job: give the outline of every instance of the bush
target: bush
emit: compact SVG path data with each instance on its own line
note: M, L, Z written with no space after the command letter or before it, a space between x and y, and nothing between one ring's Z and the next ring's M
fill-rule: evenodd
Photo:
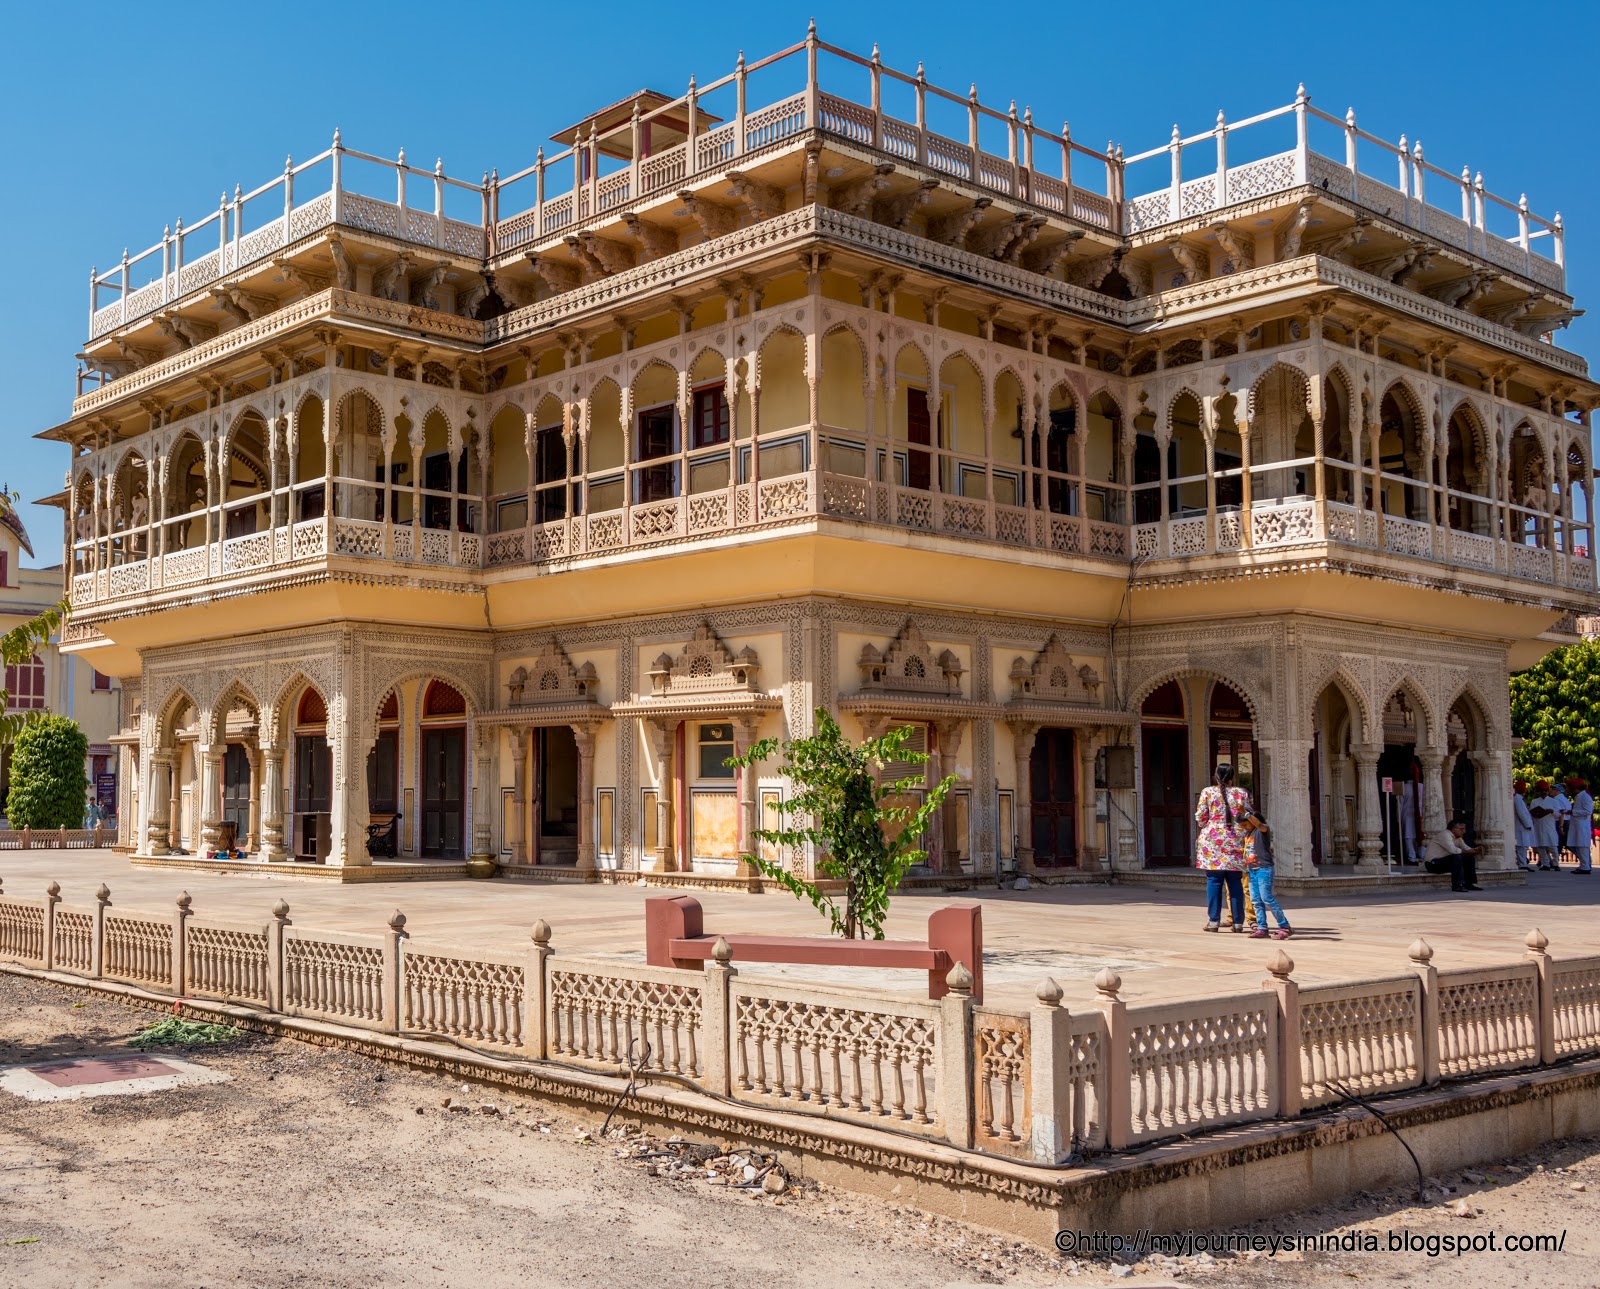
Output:
M1512 758L1515 773L1532 780L1577 774L1593 784L1600 783L1600 732L1595 717L1600 708L1600 642L1588 640L1552 651L1532 667L1510 677L1510 702L1513 734L1524 741Z
M88 783L84 765L88 746L86 737L74 720L59 716L44 716L25 725L16 738L12 754L7 814L12 828L81 828L85 812Z

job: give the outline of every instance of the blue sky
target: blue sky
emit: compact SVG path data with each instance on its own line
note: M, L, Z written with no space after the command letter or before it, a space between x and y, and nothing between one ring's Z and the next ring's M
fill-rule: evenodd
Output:
M659 5L302 4L289 0L268 7L173 10L93 3L14 6L7 15L8 65L0 86L6 157L0 204L9 285L0 336L10 367L3 480L23 495L23 515L43 564L59 559L60 513L27 503L62 486L67 449L30 437L69 416L76 354L87 335L88 272L159 241L164 224L202 219L237 182L248 191L281 171L286 152L302 159L325 149L337 124L347 146L424 165L442 156L448 173L473 180L492 166L506 174L526 166L550 133L644 85L680 94L692 71L703 85L729 72L741 46L752 60L801 39L813 14L822 40L866 54L877 40L886 63L911 72L921 59L930 81L959 91L976 81L981 100L1004 108L1013 97L1051 130L1070 119L1074 137L1099 149L1112 137L1131 155L1165 143L1175 121L1187 134L1287 103L1303 80L1317 105L1339 116L1353 103L1363 128L1384 139L1421 138L1429 161L1454 174L1466 163L1511 201L1524 190L1537 213L1562 212L1568 229L1569 291L1600 310L1600 176L1586 60L1600 34L1600 4L1556 0L1536 7L1481 3L1346 3L1302 13L1276 6L1219 11L1189 4L1031 7L939 4ZM1563 346L1591 355L1600 313L1563 332ZM1142 192L1161 183L1158 160L1131 184Z

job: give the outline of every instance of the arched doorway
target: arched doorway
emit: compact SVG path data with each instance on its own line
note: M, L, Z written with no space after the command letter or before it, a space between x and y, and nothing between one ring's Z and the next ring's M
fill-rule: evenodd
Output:
M426 686L423 697L421 724L421 854L426 857L463 858L465 853L466 783L466 701L462 694L446 682L432 681Z
M555 725L537 730L536 749L537 760L536 773L537 796L535 805L536 835L535 862L542 865L560 864L575 865L577 861L579 811L577 741L570 725Z
M1035 866L1047 868L1077 866L1079 853L1077 830L1077 753L1074 733L1071 729L1047 727L1039 730L1035 738L1030 764L1032 836Z
M1225 764L1233 768L1236 785L1251 793L1258 806L1264 807L1257 789L1258 767L1251 714L1242 697L1228 685L1219 681L1212 686L1208 717L1208 744L1211 754L1208 769Z
M367 777L369 824L382 825L392 823L400 808L399 775L400 736L398 692L391 691L386 697L378 712L378 732L367 761ZM374 853L398 854L402 841L396 830L384 836L381 845L374 841Z
M295 707L293 811L293 845L296 859L325 860L330 851L332 787L332 758L327 736L327 709L321 694L309 685L302 693Z
M1384 750L1379 759L1377 773L1380 783L1390 781L1391 791L1381 797L1385 820L1385 854L1392 859L1412 863L1419 862L1422 853L1424 811L1422 769L1416 750L1429 742L1426 718L1405 688L1394 690L1383 709L1383 736Z
M1177 681L1170 681L1153 691L1141 706L1141 729L1145 863L1151 867L1177 867L1190 862L1191 817L1190 810L1188 728L1184 693Z

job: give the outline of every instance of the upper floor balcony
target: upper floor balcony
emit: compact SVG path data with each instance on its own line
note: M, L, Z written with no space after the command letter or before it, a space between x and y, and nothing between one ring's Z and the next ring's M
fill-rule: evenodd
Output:
M1266 327L1256 347L1169 353L1170 365L1123 377L1090 365L1088 350L1015 346L811 294L583 361L507 368L499 388L471 390L442 365L337 339L294 375L79 457L67 496L72 600L78 620L90 623L204 598L300 584L330 572L391 567L435 584L465 588L807 530L1111 578L1231 565L1317 566L1581 607L1595 592L1588 424L1510 398L1498 384L1480 392L1325 336ZM1423 408L1445 409L1436 431Z
M1407 266L1446 247L1526 279L1538 289L1565 292L1563 223L1489 192L1480 175L1453 175L1426 161L1420 142L1392 144L1312 105L1303 91L1288 106L1186 137L1127 158L1115 144L1098 152L1008 106L1005 110L903 71L821 42L812 30L806 40L754 63L741 59L730 74L675 97L645 91L554 136L565 147L504 178L495 172L473 182L426 169L344 147L337 130L331 147L247 192L239 185L202 219L170 226L158 242L90 276L90 343L156 318L185 342L252 319L274 304L251 280L277 271L298 246L335 226L359 230L489 269L550 255L555 287L662 254L793 207L797 196L880 218L897 229L932 220L922 231L957 246L981 242L985 254L1057 274L1076 234L1113 249L1188 228L1204 229L1265 202L1335 201L1415 242ZM813 173L779 160L813 139L850 162ZM175 311L197 300L218 311L215 322L198 322ZM1308 209L1290 229L1296 245L1316 219ZM733 185L713 200L684 201L714 184ZM1036 239L1061 254L1028 251ZM603 225L614 236L582 241ZM1140 182L1154 165L1163 177Z

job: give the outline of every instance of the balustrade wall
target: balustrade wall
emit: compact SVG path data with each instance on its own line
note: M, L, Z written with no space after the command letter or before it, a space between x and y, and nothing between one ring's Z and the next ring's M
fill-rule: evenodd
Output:
M319 369L88 455L74 481L73 603L80 606L334 558L375 559L464 570L544 563L826 516L1094 560L1161 559L1331 542L1520 579L1594 587L1586 427L1494 394L1477 393L1327 340L1295 341L1127 377L1105 377L1074 355L1035 351L823 296L816 282L811 293L739 316L741 346L727 318L483 395L386 370ZM1354 369L1368 373L1389 407L1441 397L1471 433L1478 490L1464 488L1443 432L1407 422L1416 449L1402 473L1375 445L1377 409L1333 398ZM1279 378L1322 419L1320 443L1284 430L1306 413L1254 393ZM914 438L910 400L929 408L928 433ZM1250 397L1194 395L1226 379ZM1186 429L1174 409L1186 399L1206 413ZM646 441L645 417L660 417L661 435ZM372 368L358 345L349 366Z
M1600 1054L1600 955L1554 960L1541 933L1530 932L1522 961L1441 971L1424 941L1413 943L1404 970L1389 976L1300 987L1286 954L1274 954L1262 989L1227 996L1129 1005L1115 972L1101 971L1091 1008L1070 1012L1055 981L1043 981L1031 1006L973 1002L963 970L952 971L950 993L938 1001L797 980L761 978L717 956L700 972L555 953L549 927L538 923L527 951L465 949L411 939L399 912L380 935L332 932L297 926L281 900L262 925L221 923L195 918L186 893L166 915L124 910L102 885L91 907L67 906L53 882L42 899L0 896L0 960L70 978L115 980L162 996L230 1002L343 1027L459 1042L473 1049L600 1072L667 1075L741 1104L897 1131L1014 1158L1048 1163L1326 1107L1352 1096L1381 1096L1458 1079Z

